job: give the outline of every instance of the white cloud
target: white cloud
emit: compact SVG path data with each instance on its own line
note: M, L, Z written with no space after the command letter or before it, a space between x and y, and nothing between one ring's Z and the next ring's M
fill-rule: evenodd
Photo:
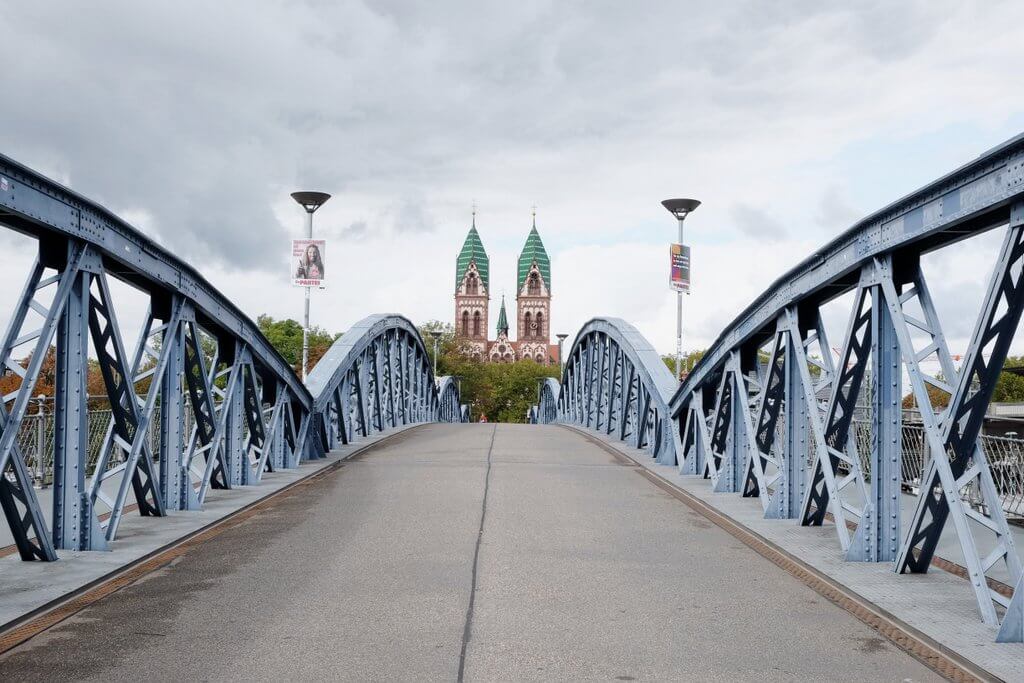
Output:
M418 321L451 318L454 257L468 226L469 202L479 201L481 231L492 260L492 323L503 287L514 298L514 259L529 227L529 206L539 204L539 227L554 261L554 328L568 332L596 313L631 319L665 353L674 349L674 298L665 285L665 252L675 227L657 202L668 196L693 195L705 201L686 228L694 249L695 292L685 303L687 347L705 345L778 274L862 216L1010 135L1024 110L1024 91L1015 87L1024 47L1017 35L1024 13L1020 3L910 2L894 8L891 3L669 3L645 10L619 3L322 3L179 3L161 6L123 1L96 6L70 2L22 3L6 8L0 30L0 62L19 67L4 69L0 150L59 179L130 219L193 264L250 314L299 317L301 294L286 283L285 243L301 231L302 215L287 194L301 185L336 195L316 216L318 234L332 238L332 288L314 295L314 322L338 330L370 313L395 309ZM853 164L868 146L885 162L865 168ZM985 258L976 246L964 244L961 263ZM4 278L24 254L4 252ZM966 281L943 295L958 296L972 285ZM914 157L927 155L928 167L914 166Z

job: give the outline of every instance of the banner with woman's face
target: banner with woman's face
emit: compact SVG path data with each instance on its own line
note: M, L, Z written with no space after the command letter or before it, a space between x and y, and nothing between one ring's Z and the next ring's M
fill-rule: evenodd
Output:
M313 239L293 239L292 244L292 282L293 286L325 288L326 284L325 273L325 251L326 241Z

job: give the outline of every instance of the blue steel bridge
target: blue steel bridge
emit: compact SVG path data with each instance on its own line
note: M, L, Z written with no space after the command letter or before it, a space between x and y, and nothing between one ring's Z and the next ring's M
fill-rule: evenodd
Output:
M543 382L528 425L472 425L454 377L435 377L417 328L399 313L370 314L345 333L302 382L249 318L192 267L102 207L7 157L0 157L0 224L39 243L22 290L5 293L11 320L0 348L2 372L18 376L0 411L0 496L9 548L0 562L0 673L7 679L134 677L518 680L688 678L1011 679L1024 677L1024 594L1016 522L1023 517L1024 453L1020 441L983 435L984 419L1024 310L1024 141L1021 135L859 221L778 278L727 326L682 383L674 379L648 341L626 320L598 315L581 328L567 354L562 378ZM921 262L928 254L985 233L995 250L966 350L955 363ZM150 301L141 330L119 325L117 291L126 284ZM50 347L55 349L53 414L35 415L33 400ZM106 397L102 411L86 400L88 363L99 363ZM844 308L846 329L828 340L823 310ZM901 410L908 392L918 409Z

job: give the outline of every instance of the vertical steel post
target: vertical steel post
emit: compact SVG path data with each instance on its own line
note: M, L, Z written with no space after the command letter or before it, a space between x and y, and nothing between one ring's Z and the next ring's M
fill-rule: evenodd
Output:
M228 411L227 415L226 432L224 439L224 450L228 466L225 475L228 480L229 487L241 486L243 482L242 466L246 455L243 448L244 402L244 379L245 367L241 361L241 350L237 350L233 368L231 370L231 377L235 382L234 390L226 400L222 410Z
M191 485L185 451L183 422L184 418L184 400L182 376L184 365L184 325L179 324L164 331L162 342L168 351L167 364L160 385L160 454L159 461L160 483L163 499L168 510L188 510L188 500L185 489Z
M54 411L53 543L56 548L75 550L101 550L107 548L104 536L96 522L86 484L86 470L88 454L88 427L86 397L89 334L88 325L89 290L92 276L86 272L76 273L67 302L59 320L56 342L56 385Z
M310 302L310 286L304 287L304 312L303 335L302 360L302 379L305 384L307 378L309 342L308 341ZM306 219L307 237L312 240L313 234L313 211L306 208Z
M45 436L45 427L44 404L45 398L41 395L38 399L37 403L36 436L36 454L35 463L36 467L35 482L35 487L40 489L45 488L44 448Z
M901 436L901 359L898 340L891 316L881 286L872 287L871 327L872 418L873 430L870 460L870 498L864 509L865 514L859 525L863 531L851 546L849 559L874 562L892 561L896 559L900 544Z
M784 361L784 414L786 438L783 445L782 474L781 490L776 494L777 504L775 512L778 518L790 519L799 517L801 504L805 493L809 451L809 424L807 410L808 403L802 381L801 370L798 364L802 355L796 353L795 345L804 343L791 329L786 335L787 339L786 353Z
M683 295L683 291L677 291L677 309L676 342L675 375L676 382L680 381L682 366L682 325ZM678 243L682 246L684 237L684 224L686 213L677 217L678 223Z

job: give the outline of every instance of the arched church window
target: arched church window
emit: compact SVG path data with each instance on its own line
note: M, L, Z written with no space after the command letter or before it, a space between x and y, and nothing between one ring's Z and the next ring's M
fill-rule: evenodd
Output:
M473 335L478 337L481 333L481 316L479 311L474 312L473 327Z
M539 364L544 362L544 358L543 354L537 352L536 356L536 360Z
M469 310L464 310L462 316L462 331L464 336L469 336L470 332L469 325Z
M475 274L470 273L467 278L467 287L466 285L467 294L472 295L478 294L478 280Z
M542 312L538 312L536 316L536 327L534 336L542 338L546 336L544 329L544 317Z
M528 286L527 291L529 295L541 295L540 281L539 276L536 272L530 274L528 281Z
M524 316L524 327L523 336L528 338L533 335L532 322L532 316L530 312L526 312Z

